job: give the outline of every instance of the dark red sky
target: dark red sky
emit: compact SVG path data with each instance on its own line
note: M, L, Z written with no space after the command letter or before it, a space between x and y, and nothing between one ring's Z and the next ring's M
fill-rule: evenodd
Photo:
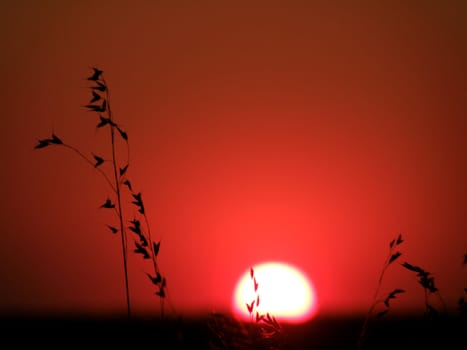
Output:
M369 306L390 240L401 232L405 239L402 259L431 271L446 302L452 309L465 286L466 272L461 265L467 246L467 23L466 1L120 1L11 1L0 4L0 57L2 121L1 155L2 170L0 232L0 311L75 311L96 312L125 310L120 241L104 227L112 219L97 208L110 192L102 178L75 155L63 149L32 150L38 138L48 137L52 131L87 154L105 148L106 135L95 130L96 118L81 107L89 101L86 78L92 65L102 68L112 93L112 111L129 134L132 159L129 172L135 186L142 192L154 235L161 240L160 264L168 279L170 299L179 313L229 310L233 289L241 273L258 262L274 260L296 264L313 280L322 312L364 312ZM395 265L384 282L383 292L398 287L409 291L394 304L395 311L423 308L423 292L410 272ZM140 257L130 256L132 302L136 313L158 311L158 301L152 294Z

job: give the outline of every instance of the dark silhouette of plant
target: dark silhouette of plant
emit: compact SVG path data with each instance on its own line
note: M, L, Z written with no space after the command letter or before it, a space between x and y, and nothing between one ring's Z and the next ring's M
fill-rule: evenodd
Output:
M437 295L443 304L444 308L446 309L445 305L442 299L437 287L435 286L435 282L434 278L431 273L428 272L421 268L421 267L410 264L407 261L401 264L405 268L411 271L416 273L416 277L418 278L418 283L424 288L425 310L425 316L431 318L438 317L439 312L429 300L431 295Z
M378 281L378 285L375 293L373 302L364 321L358 341L357 348L360 349L363 347L368 330L369 321L373 316L376 306L381 303L384 305L384 309L376 313L375 317L380 318L388 313L390 304L390 300L396 298L397 294L406 292L402 289L395 289L389 293L383 298L378 298L380 288L385 272L391 263L397 260L402 254L395 248L403 242L401 234L397 238L392 240L389 245L390 251L384 265ZM435 306L433 297L437 296L445 312L447 311L447 307L435 283L435 279L431 273L418 266L406 262L399 264L406 269L416 274L417 282L424 290L424 302L425 308L424 317L427 319L435 319L439 317L441 310ZM459 299L457 308L462 316L466 316L467 308L466 298L467 292L467 288L464 288L464 295ZM464 254L463 266L467 265L467 254Z
M259 306L260 302L260 295L258 291L259 285L257 281L254 273L254 269L250 266L250 278L253 283L253 287L255 295L254 299L249 303L245 303L250 316L250 322L253 323L254 322L259 325L262 335L266 338L273 338L279 335L282 328L273 315L272 317L268 311L266 314L261 314L256 310Z
M272 317L268 311L264 314L260 313L258 310L261 300L259 292L259 284L256 278L253 267L250 267L250 280L251 280L254 293L254 298L248 303L244 303L247 309L250 317L250 331L252 337L266 343L268 346L272 346L278 342L282 331L282 328L273 315Z
M164 301L166 297L166 278L162 276L158 264L157 259L160 248L160 241L156 242L152 239L149 222L147 217L141 192L134 191L132 184L127 176L130 163L130 156L127 132L117 123L111 110L110 89L104 78L103 71L93 66L93 73L86 79L94 85L88 87L91 91L91 98L85 108L98 116L97 129L108 129L111 153L108 159L91 151L92 157L88 157L77 148L62 141L58 136L53 133L50 138L40 139L34 149L40 149L50 146L61 146L73 151L99 172L104 178L111 190L111 195L106 198L100 208L107 210L113 210L117 218L117 225L106 225L112 234L120 234L124 274L127 310L128 317L131 317L131 303L127 263L128 255L128 246L127 227L134 235L134 244L133 253L140 254L143 260L150 260L152 264L152 273L147 273L150 282L156 289L155 293L160 299L161 316L164 317ZM129 196L132 205L138 209L132 219L128 219L124 212L124 196ZM126 156L121 157L116 148L123 143L126 150ZM110 163L110 168L105 169L106 163Z
M274 316L268 312L265 314L260 313L257 309L260 304L261 300L259 292L259 284L256 279L252 266L250 269L250 277L254 294L253 299L245 304L249 314L249 322L245 323L228 316L216 313L212 314L208 325L212 335L210 342L210 348L215 350L234 349L277 350L284 340L283 329Z
M380 318L388 313L390 305L390 300L395 299L397 295L406 292L402 289L396 288L383 297L380 297L380 291L385 274L389 266L394 262L402 255L397 248L403 241L401 234L399 234L398 237L392 240L389 245L389 252L384 264L378 280L377 287L374 294L373 301L364 320L358 340L357 347L359 349L363 348L364 343L366 339L368 330L369 322L372 317ZM383 310L379 311L374 315L376 307L381 304L385 305L384 306Z

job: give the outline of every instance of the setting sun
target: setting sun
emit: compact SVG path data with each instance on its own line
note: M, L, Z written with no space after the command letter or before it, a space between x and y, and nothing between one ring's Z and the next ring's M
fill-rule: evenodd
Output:
M317 302L315 290L311 282L304 273L297 268L289 264L274 262L267 262L255 266L242 274L236 285L233 297L233 308L236 315L245 318L250 318L250 313L247 305L254 302L255 310L262 314L269 314L279 320L294 323L304 322L310 319L317 311Z

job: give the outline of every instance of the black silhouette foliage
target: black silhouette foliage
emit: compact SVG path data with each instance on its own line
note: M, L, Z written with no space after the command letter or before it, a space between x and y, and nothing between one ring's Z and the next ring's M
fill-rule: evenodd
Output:
M91 94L88 104L84 105L87 111L96 113L98 118L97 129L105 129L110 131L111 156L103 157L92 152L92 158L88 157L77 148L64 142L54 133L48 138L40 139L33 149L42 149L52 145L64 147L76 153L103 176L111 189L112 193L99 208L112 209L117 216L118 225L112 224L107 225L108 229L115 235L120 234L122 247L128 314L130 316L131 312L129 290L127 264L127 245L124 209L124 196L127 195L133 199L132 203L137 207L140 218L133 218L127 228L135 234L134 247L133 251L144 259L152 261L153 274L147 274L155 278L150 280L156 287L156 293L161 299L161 315L164 311L162 302L166 295L166 278L160 274L157 258L159 252L160 242L153 242L148 221L146 214L141 192L134 193L132 184L127 176L130 167L129 160L128 134L115 120L110 107L110 90L105 80L103 70L92 66L92 72L86 79L93 84L89 87ZM116 161L124 157L117 157L120 139L127 150L127 158L124 162ZM111 165L111 169L107 169L109 173L108 175L101 166L107 160ZM144 230L140 220L144 220Z

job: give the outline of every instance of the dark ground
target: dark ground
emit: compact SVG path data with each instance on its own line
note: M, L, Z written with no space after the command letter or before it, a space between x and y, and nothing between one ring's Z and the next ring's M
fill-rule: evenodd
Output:
M26 346L67 349L92 348L118 348L127 347L134 349L268 349L265 342L252 344L251 338L242 333L242 325L230 318L212 315L204 319L170 319L163 321L151 319L104 318L20 316L9 316L3 315L0 319L1 348L18 348ZM455 315L431 320L421 317L403 317L374 320L369 324L368 333L365 349L467 349L467 319ZM283 328L279 339L273 341L272 345L281 350L322 349L357 349L357 342L363 322L362 318L337 318L317 317L308 323L300 325L281 324Z

